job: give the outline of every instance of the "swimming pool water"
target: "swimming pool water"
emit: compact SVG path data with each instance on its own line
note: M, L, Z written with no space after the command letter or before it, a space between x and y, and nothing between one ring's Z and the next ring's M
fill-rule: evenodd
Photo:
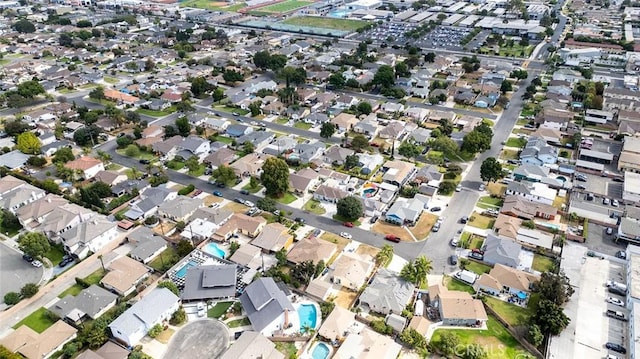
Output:
M314 348L312 352L312 359L325 359L329 356L330 352L330 349L328 345L322 342L318 342L318 343Z
M317 311L315 305L311 304L301 304L297 310L300 322L300 331L304 331L306 327L313 328L311 329L316 329Z
M176 271L175 276L179 278L183 278L185 277L188 270L190 268L198 266L198 263L192 261L188 261L190 262L185 263L181 268Z
M209 243L202 248L202 249L206 252L216 257L224 259L226 255L226 252L222 249L215 243Z

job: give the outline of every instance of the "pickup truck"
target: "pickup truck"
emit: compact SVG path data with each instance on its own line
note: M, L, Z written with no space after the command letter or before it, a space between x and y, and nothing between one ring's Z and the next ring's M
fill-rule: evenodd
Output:
M606 313L607 316L613 318L623 321L627 321L628 319L622 312L613 310L607 310Z

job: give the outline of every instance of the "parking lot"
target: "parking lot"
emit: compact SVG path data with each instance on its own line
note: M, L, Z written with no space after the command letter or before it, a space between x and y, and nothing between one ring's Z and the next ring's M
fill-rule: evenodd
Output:
M611 205L604 205L602 196L594 194L593 200L589 201L587 198L588 194L583 192L573 192L570 201L569 214L574 212L580 217L592 219L603 222L609 223L613 225L617 223L617 219L613 218L615 213L620 217L624 211L624 206L614 207Z
M39 283L43 274L44 267L36 268L29 263L22 259L21 254L3 244L0 244L0 294L3 298L7 292L20 292L20 290L26 283Z
M613 280L624 283L624 265L616 259L602 259L586 256L587 248L582 245L570 243L564 246L561 267L566 273L575 289L575 293L565 307L565 313L571 320L569 326L557 337L553 337L549 347L549 358L569 358L600 359L606 357L609 353L622 357L621 355L608 351L605 347L605 343L610 342L619 344L624 343L627 336L627 323L610 317L605 314L608 309L614 309L628 315L627 309L607 303L606 298L610 296L620 299L625 299L609 293L605 285L607 280Z
M408 23L386 22L370 30L356 36L359 40L365 40L370 39L377 42L385 42L388 44L404 44L405 41L409 40L404 34L414 29L417 25Z
M595 195L605 196L612 199L622 199L623 189L623 182L614 182L611 178L585 173L580 173L587 178L587 182L583 182L574 180L574 185L582 185L587 188L584 191L592 193ZM600 197L600 201L602 200Z
M435 48L443 48L448 50L457 51L462 50L462 46L459 42L470 33L472 29L453 26L438 26L430 32L420 39L415 42L418 47Z
M588 231L587 241L585 243L588 248L597 252L613 256L617 251L626 249L626 241L615 242L615 230L611 235L606 234L606 227L593 223L589 223L587 231Z

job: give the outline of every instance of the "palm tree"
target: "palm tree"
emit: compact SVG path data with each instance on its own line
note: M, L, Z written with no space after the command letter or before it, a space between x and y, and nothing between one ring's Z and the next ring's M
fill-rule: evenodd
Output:
M108 153L104 151L100 150L98 150L97 153L98 158L102 161L103 161L105 165L108 165L112 159L111 155Z
M141 176L141 172L135 167L131 167L131 175L132 179L137 179Z
M390 244L385 244L382 248L380 252L376 255L376 262L378 266L384 266L386 267L392 259L393 258L394 250L393 246L389 245Z
M433 268L431 260L428 259L424 256L420 256L415 259L413 264L414 270L415 275L416 273L416 285L420 287L426 279L426 275L430 273Z

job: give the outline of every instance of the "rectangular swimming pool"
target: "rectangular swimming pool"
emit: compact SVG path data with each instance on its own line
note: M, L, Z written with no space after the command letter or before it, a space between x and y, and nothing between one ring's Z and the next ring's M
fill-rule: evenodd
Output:
M198 266L198 263L193 261L190 261L186 263L180 268L175 272L175 276L179 278L184 278L189 268L196 267Z

